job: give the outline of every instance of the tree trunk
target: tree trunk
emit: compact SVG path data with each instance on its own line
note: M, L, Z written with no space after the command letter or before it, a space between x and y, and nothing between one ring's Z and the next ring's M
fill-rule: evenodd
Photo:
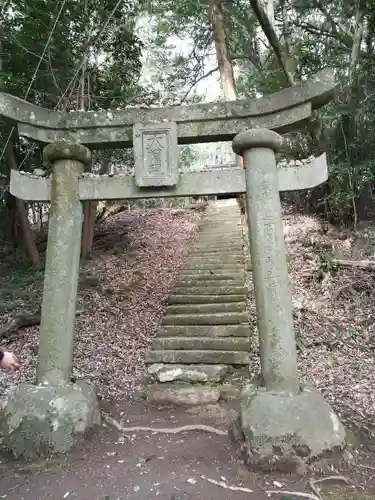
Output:
M260 25L272 48L279 62L281 68L285 76L289 86L294 86L295 82L293 73L291 69L291 60L284 46L280 41L273 24L273 18L270 18L261 0L249 0ZM269 6L268 9L270 11Z
M84 217L83 226L82 241L81 256L84 261L91 253L94 236L94 229L96 220L97 206L97 201L85 201L83 207Z
M33 233L31 229L24 201L15 197L15 203L21 229L23 241L31 262L34 267L40 267L40 259L38 250L35 242ZM17 170L17 162L13 148L9 143L6 149L6 155L7 161L11 170Z
M218 66L219 70L221 85L224 95L225 101L233 101L237 99L237 95L233 67L230 55L227 36L225 28L224 18L222 4L222 0L210 0L209 9L208 13L212 28ZM245 212L245 201L243 196L239 196L237 199L242 212ZM236 163L238 167L243 167L242 157L236 154Z

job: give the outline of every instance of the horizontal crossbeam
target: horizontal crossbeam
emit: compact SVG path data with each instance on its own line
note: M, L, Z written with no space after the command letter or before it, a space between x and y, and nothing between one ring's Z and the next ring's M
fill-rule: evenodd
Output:
M123 110L109 111L63 113L42 108L4 93L0 93L0 115L16 123L19 134L42 143L48 143L63 139L84 144L92 148L117 147L131 147L133 143L133 125L138 124L173 122L177 124L178 142L181 144L226 141L232 140L236 134L245 129L256 128L267 128L283 133L296 129L311 115L311 111L324 105L332 99L335 87L334 76L332 70L323 70L303 84L289 88L263 98L225 102L206 103L189 106L180 106L161 108L127 108Z
M246 191L244 170L240 168L229 168L220 170L192 172L181 174L178 185L172 188L138 188L134 179L131 175L117 176L102 176L84 177L79 180L79 196L81 200L132 199L147 198L204 196L226 194L240 194ZM325 153L308 163L297 167L282 167L278 169L279 191L289 191L309 189L321 184L326 181L328 177L326 157ZM51 199L51 179L33 176L13 170L11 173L10 192L18 198L29 201L47 201Z

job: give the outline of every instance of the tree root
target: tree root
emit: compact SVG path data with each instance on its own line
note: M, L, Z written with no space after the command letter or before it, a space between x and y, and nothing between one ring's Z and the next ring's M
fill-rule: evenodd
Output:
M206 425L201 424L189 425L173 428L156 428L144 426L139 426L125 427L115 419L105 414L102 414L104 421L110 426L123 433L140 432L147 432L169 434L175 434L183 432L198 431L207 432L223 436L228 436L228 432L223 430L219 429Z

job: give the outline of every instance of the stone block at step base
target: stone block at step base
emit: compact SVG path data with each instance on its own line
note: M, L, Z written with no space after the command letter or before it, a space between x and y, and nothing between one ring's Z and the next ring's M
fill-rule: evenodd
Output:
M218 313L231 312L235 313L238 312L240 313L246 311L246 306L245 302L231 302L227 303L225 302L223 303L209 303L193 304L171 305L167 306L166 311L166 315L191 314L207 314Z
M31 384L23 384L15 388L10 394L0 411L0 424L1 446L3 450L11 453L15 458L34 459L66 453L72 449L78 439L83 437L89 429L100 422L100 414L96 396L92 388L82 381L57 387L49 386L38 386Z
M190 350L164 350L158 351L150 350L146 357L146 363L149 364L160 363L183 364L217 364L240 365L247 365L250 361L250 355L248 352L228 351Z
M250 339L247 337L223 337L219 338L193 337L156 337L153 342L152 349L156 351L161 350L206 350L243 351L248 352L250 349Z
M169 404L179 406L193 406L209 404L215 404L220 398L220 389L217 387L212 387L208 385L200 385L194 384L190 385L174 384L152 384L147 389L147 402L154 404Z
M246 337L250 338L252 331L248 323L243 324L227 325L195 325L179 326L175 325L169 326L163 326L157 333L157 337L176 337L180 336L185 337Z
M245 323L248 319L248 315L245 313L227 312L229 313L220 313L198 314L182 314L166 315L163 320L163 325L221 325L225 324L225 325Z
M248 292L244 285L240 286L232 285L220 285L214 286L188 286L179 287L175 286L172 290L172 294L171 297L176 296L189 296L196 295L205 296L203 295L213 296L218 295L223 296L227 295L232 296L240 295L243 297L247 296Z
M222 381L229 371L229 367L225 365L190 365L168 364L154 364L149 366L148 373L161 383L171 382L175 381L193 383L201 383L218 382Z
M250 384L242 390L240 398L240 424L244 441L242 448L243 458L249 466L266 470L290 470L299 469L304 464L328 451L342 449L345 445L345 430L337 416L321 394L311 387L301 385L301 391L295 395L283 393L270 392Z
M214 304L243 303L245 299L244 295L227 295L229 294L221 295L206 295L208 294L202 295L195 294L189 295L188 294L178 295L174 294L169 296L168 301L169 305L180 305L184 304L188 305L197 304Z

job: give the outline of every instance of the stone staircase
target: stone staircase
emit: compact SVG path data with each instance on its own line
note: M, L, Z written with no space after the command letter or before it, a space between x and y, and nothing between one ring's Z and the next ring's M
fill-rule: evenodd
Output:
M168 304L162 326L156 337L146 360L153 381L148 387L148 401L181 404L202 404L215 402L219 399L228 377L233 377L234 368L249 364L250 338L250 331L246 306L245 271L245 259L243 249L243 236L240 224L240 211L236 200L224 200L211 203L200 225L200 231L176 283L169 297Z

